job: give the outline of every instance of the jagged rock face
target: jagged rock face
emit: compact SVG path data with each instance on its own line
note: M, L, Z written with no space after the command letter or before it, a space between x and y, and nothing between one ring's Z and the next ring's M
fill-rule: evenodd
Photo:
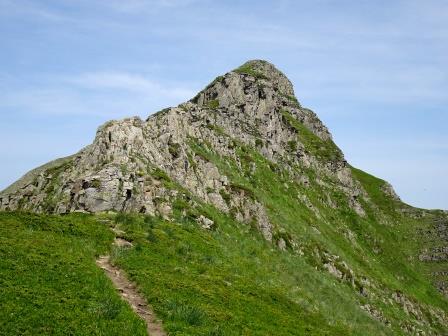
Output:
M252 198L248 192L232 184L229 178L215 165L204 158L192 149L196 144L205 144L214 150L218 155L239 160L235 148L235 142L254 148L267 159L286 167L300 166L314 171L323 186L329 178L336 181L335 187L344 192L351 207L360 215L364 215L364 211L357 198L365 192L353 177L341 152L333 143L327 129L311 110L301 107L294 95L292 83L270 63L263 61L250 61L235 70L217 78L193 99L174 108L169 108L152 115L145 122L137 117L107 123L99 128L93 143L75 155L36 169L0 194L0 209L63 213L76 211L97 212L112 210L158 214L169 219L173 201L180 192L166 186L168 180L178 184L189 194L214 206L223 212L231 212L238 220L248 223L255 221L266 239L272 240L272 227L263 204ZM306 186L306 176L300 176L295 169L290 169L292 175ZM329 151L315 145L315 138L328 145ZM194 206L194 200L187 198Z

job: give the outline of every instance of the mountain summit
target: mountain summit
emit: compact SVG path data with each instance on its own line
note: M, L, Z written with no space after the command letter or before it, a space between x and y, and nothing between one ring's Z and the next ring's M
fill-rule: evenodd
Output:
M2 209L63 213L75 211L97 212L109 210L122 211L134 211L153 214L160 213L170 216L170 194L163 185L157 182L161 174L186 188L194 195L226 212L233 207L241 206L246 210L251 209L265 222L263 207L237 188L233 188L228 176L220 172L218 167L201 156L194 148L201 146L211 146L219 155L237 158L238 144L250 146L256 149L262 156L276 164L287 164L291 168L295 165L301 169L315 169L321 174L335 176L355 209L362 214L362 208L356 199L361 190L353 179L341 152L334 144L327 129L312 111L301 107L294 94L292 85L286 76L266 61L254 60L216 79L191 100L176 107L165 109L152 115L144 122L138 117L108 122L99 128L94 143L73 156L56 160L34 170L2 192L0 202ZM295 179L306 185L308 176L291 169ZM225 203L227 198L232 199L232 204ZM240 214L247 219L253 216Z
M315 279L333 277L339 300L368 320L360 322L325 320L331 328L344 324L344 334L384 334L439 335L448 333L447 300L441 295L447 293L447 259L448 216L445 212L416 209L402 203L389 184L349 165L327 129L314 112L301 106L287 77L272 64L261 60L252 60L216 79L189 101L153 114L145 120L135 117L105 123L98 130L93 143L72 156L53 161L28 173L0 194L0 209L63 214L74 212L100 213L109 212L139 213L168 222L194 222L206 231L224 233L227 221L238 223L239 230L234 239L236 245L247 229L271 248L286 253L279 258L279 263L302 258ZM298 305L308 311L316 311L305 304L303 297L314 297L315 293L300 294L301 283L292 285L294 270L289 269L282 281L291 285L287 291L292 298L288 305ZM326 297L320 297L317 304L323 312L331 308Z

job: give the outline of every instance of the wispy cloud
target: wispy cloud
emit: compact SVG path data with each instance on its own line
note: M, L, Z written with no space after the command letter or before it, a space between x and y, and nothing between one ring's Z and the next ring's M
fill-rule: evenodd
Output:
M394 67L378 64L373 68L350 66L343 66L337 69L325 67L321 73L307 70L298 73L297 80L301 94L306 99L313 99L324 96L331 100L337 97L343 97L347 100L362 102L366 105L373 103L409 104L444 103L448 102L448 97L444 89L448 84L447 73L442 72L438 66L432 65L424 65L417 67L398 65Z
M143 14L154 13L166 9L170 9L183 8L190 5L200 2L204 2L207 0L128 0L124 1L120 0L98 0L93 2L99 6L122 13L127 14ZM92 4L92 1L82 1L87 4Z
M9 16L7 17L15 16L19 16L27 18L36 19L40 19L48 21L57 22L62 22L68 20L68 16L62 13L57 11L53 8L31 1L25 0L19 0L15 1L9 0L0 0L0 16Z
M124 116L130 114L145 116L161 108L178 104L194 96L195 91L187 87L164 83L149 79L143 75L123 72L94 72L90 73L84 73L74 76L65 76L54 78L42 88L36 87L11 91L3 91L0 95L0 109L11 109L28 114L41 115L80 115L84 114L117 117Z
M68 78L67 81L80 87L95 90L121 90L141 94L152 95L160 97L165 97L171 99L185 99L195 93L192 90L187 88L168 85L163 85L156 81L148 79L143 75L124 72L93 72L91 73L84 73L73 78Z

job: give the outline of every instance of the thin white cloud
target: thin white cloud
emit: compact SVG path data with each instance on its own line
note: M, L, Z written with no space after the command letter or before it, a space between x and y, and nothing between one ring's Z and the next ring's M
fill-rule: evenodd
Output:
M448 74L435 65L428 65L416 67L408 66L398 66L392 67L378 64L374 67L369 68L357 66L344 66L338 69L325 67L318 73L305 69L296 75L299 98L312 99L327 97L327 99L339 99L343 96L344 100L362 102L365 104L372 103L409 104L421 103L441 103L448 102L448 97L444 89L448 82Z
M60 12L46 6L39 4L35 2L24 0L0 0L0 16L14 16L27 17L32 19L36 19L54 22L56 23L59 22L67 21L68 17Z
M120 12L127 14L133 14L152 13L160 10L186 7L195 3L200 2L200 0L128 0L124 1L120 0L100 0L95 2L96 4L115 11Z
M121 117L132 115L138 115L145 116L162 108L179 104L194 96L196 90L181 86L162 83L149 79L142 75L123 72L92 72L69 77L53 78L53 81L42 86L12 91L3 91L0 95L0 109L10 109L27 114L42 115L80 115L85 114L102 116Z
M136 94L159 97L162 99L167 98L168 101L175 99L181 100L191 98L195 93L194 91L188 88L175 86L167 84L163 85L159 82L149 79L142 75L124 72L92 72L90 73L84 73L73 78L69 78L68 82L80 87L95 90L110 90L125 91Z

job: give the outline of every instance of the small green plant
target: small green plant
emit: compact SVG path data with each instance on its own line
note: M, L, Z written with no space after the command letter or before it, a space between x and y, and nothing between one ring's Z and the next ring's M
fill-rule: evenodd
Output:
M91 186L96 189L99 189L101 185L101 181L97 179L95 179L91 181Z
M212 87L217 83L221 82L225 79L224 78L223 76L220 76L216 77L210 84L209 83L205 89L206 90Z
M170 312L169 317L172 320L182 321L188 325L193 326L199 326L204 322L205 316L204 312L200 309L198 307L192 306L174 301L172 301L168 304L168 308Z
M130 224L134 223L136 219L135 215L127 213L121 212L119 212L114 218L115 223L120 224L130 225Z
M165 108L157 112L152 115L151 114L151 118L153 118L157 116L161 117L162 116L166 114L170 111L171 108Z
M233 183L230 185L230 189L234 192L238 193L242 193L247 196L251 198L255 198L255 195L253 191L248 187L242 184L237 183Z
M148 237L146 237L149 242L153 243L157 243L158 239L156 234L154 233L154 229L153 231L152 229L148 231L147 236Z
M217 125L213 124L207 124L207 126L206 127L211 130L215 131L217 134L222 135L226 135L226 134L223 128Z
M100 311L101 313L106 319L111 320L116 318L121 311L122 307L122 303L118 300L116 298L108 297L102 302Z
M299 141L304 145L304 148L319 159L324 161L331 162L342 160L343 156L341 150L336 146L332 140L323 140L316 135L302 123L297 120L290 112L286 110L282 110L281 113L283 117L284 122L288 124L296 133ZM289 143L288 144L289 149L291 149Z
M297 141L295 140L290 140L290 142L289 140L287 144L288 146L288 150L291 152L296 152L297 150Z
M152 229L153 228L155 227L157 221L155 217L149 215L145 215L143 219L144 224L147 225L148 225L148 227Z
M251 66L246 64L234 70L236 73L249 75L254 77L257 79L268 79L265 75L258 71L254 70Z
M169 143L168 146L168 150L170 154L171 154L173 158L177 158L180 157L181 153L181 145L178 143Z
M219 192L221 196L228 206L230 204L231 198L230 194L228 193L227 192L225 189L221 189Z
M127 175L128 173L128 166L125 164L120 164L120 169L123 175Z
M167 173L162 170L159 168L154 168L151 174L153 177L155 179L160 181L171 182L171 180L167 174Z
M292 102L295 107L300 107L300 103L299 102L295 96L289 95L282 93L281 94L282 96L286 98L291 102Z
M293 246L292 245L292 238L290 234L284 231L276 231L273 235L273 241L278 245L281 240L284 242L287 249L292 250Z
M220 104L218 99L216 99L208 101L207 106L209 108L213 110L217 109L218 107L219 109Z

